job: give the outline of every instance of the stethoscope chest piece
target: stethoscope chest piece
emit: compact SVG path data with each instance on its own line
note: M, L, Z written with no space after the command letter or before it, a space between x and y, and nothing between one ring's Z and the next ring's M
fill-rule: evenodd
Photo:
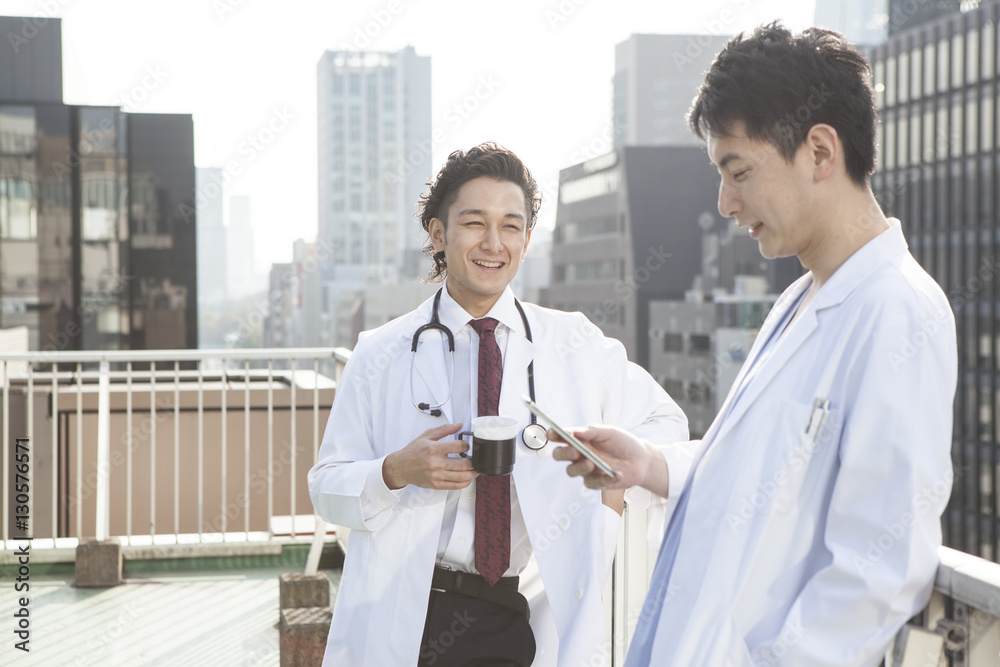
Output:
M528 448L535 451L543 449L547 443L546 429L541 425L537 423L531 423L524 428L522 432L522 442Z

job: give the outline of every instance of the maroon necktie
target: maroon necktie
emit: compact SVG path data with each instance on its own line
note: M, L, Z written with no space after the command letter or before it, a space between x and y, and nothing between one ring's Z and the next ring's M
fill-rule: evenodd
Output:
M481 475L476 478L476 497L474 547L476 568L492 587L510 566L510 524L511 518L510 481L508 476L491 476ZM503 369L500 351L495 338L495 331L498 321L493 318L484 318L470 322L480 337L478 365L478 416L497 416Z

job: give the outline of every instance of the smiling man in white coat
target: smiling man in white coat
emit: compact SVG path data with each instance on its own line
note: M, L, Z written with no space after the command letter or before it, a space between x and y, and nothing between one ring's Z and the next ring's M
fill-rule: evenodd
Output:
M615 551L622 492L597 492L570 478L551 457L552 446L519 436L530 416L520 397L537 392L537 401L556 420L567 423L605 422L659 442L687 441L687 421L680 409L645 371L628 361L621 343L604 337L582 314L558 312L515 300L509 286L526 252L541 200L530 172L513 153L490 143L452 153L421 202L421 219L434 265L432 279L447 278L437 294L412 312L361 336L341 377L316 466L308 474L314 509L328 522L352 528L323 664L379 666L430 665L556 665L608 664L601 597ZM476 415L500 415L517 419L516 461L509 476L479 476L461 454L470 446L456 436ZM526 603L518 579L534 560L545 591Z
M573 461L567 471L596 488L640 486L679 500L665 536L626 662L627 666L878 666L898 629L927 603L933 585L941 540L940 516L950 496L952 413L957 367L954 320L946 295L909 253L900 221L885 218L869 186L875 158L875 111L867 62L841 35L814 27L796 36L774 23L730 40L712 65L694 103L689 122L720 173L719 210L755 238L765 259L795 255L808 271L775 302L721 410L701 441L691 443L693 463L620 430L599 426L579 431L621 474L610 486L577 451L560 446L555 458Z

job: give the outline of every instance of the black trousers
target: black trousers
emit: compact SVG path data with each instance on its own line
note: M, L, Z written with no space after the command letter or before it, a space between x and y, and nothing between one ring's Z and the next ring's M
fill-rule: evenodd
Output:
M448 591L431 590L419 658L418 667L530 667L536 648L533 633L526 618L518 612L498 604Z

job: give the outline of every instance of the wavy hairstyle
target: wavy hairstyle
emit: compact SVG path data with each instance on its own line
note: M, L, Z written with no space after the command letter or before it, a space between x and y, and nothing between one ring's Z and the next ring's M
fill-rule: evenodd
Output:
M534 228L541 203L541 196L537 183L526 166L513 152L492 142L485 142L466 151L458 150L452 152L434 180L428 183L429 189L425 194L421 195L418 208L422 227L428 234L431 220L438 217L446 227L448 210L457 198L459 189L468 181L481 177L486 177L502 182L510 182L520 187L524 194L527 217L526 223L528 232ZM422 249L424 253L433 259L434 264L428 276L428 281L435 282L442 281L447 274L447 267L444 252L435 253L433 245L429 239Z

